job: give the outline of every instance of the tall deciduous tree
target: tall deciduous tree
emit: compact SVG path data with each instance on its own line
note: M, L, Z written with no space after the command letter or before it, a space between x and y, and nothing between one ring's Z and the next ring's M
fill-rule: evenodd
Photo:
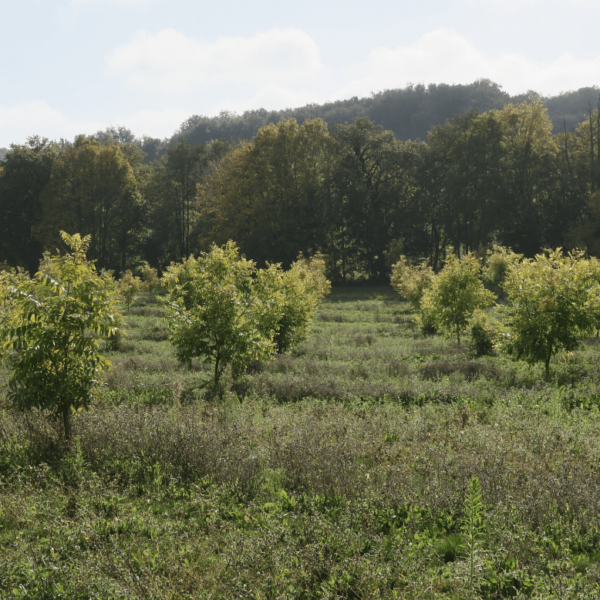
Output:
M476 250L480 246L489 243L494 233L496 216L494 212L499 199L498 192L501 182L500 166L503 156L503 134L501 124L492 114L478 115L474 110L465 115L456 117L443 126L435 127L429 134L430 164L427 175L428 180L422 179L422 184L427 188L438 179L438 184L434 186L437 202L443 204L439 208L437 222L443 226L445 235L460 255L461 247L467 252ZM431 170L438 171L432 176Z
M205 244L212 241L223 243L229 239L235 239L244 253L262 263L273 261L289 266L299 252L312 253L322 248L325 242L325 205L326 185L333 159L333 142L322 120L306 120L300 127L294 119L260 129L254 140L240 145L231 152L198 190L199 209L211 227L204 235Z
M89 250L90 258L96 260L99 267L121 271L125 269L128 255L137 233L143 225L144 206L132 167L116 144L104 145L91 139L80 136L73 145L66 147L53 165L50 179L42 194L42 215L36 230L36 236L48 250L60 242L58 235L59 230L68 229L92 236Z
M516 105L509 104L501 110L491 112L504 128L503 143L504 150L500 165L502 178L501 194L496 216L501 243L527 256L533 256L547 240L547 231L551 229L551 215L555 214L564 221L566 214L553 206L560 198L559 190L560 180L558 169L558 159L559 147L556 140L551 137L552 124L540 99L534 99L529 102Z
M39 223L42 216L42 206L41 195L50 178L54 162L61 152L57 144L50 142L46 139L35 136L28 139L25 145L11 145L0 168L0 262L5 261L14 266L26 267L32 274L36 269L43 249L41 242L34 236L34 229Z
M199 222L196 201L197 186L229 150L229 143L217 141L209 145L193 146L184 138L169 147L156 166L144 189L150 206L150 217L149 222L150 232L146 255L155 264L167 264L171 261L178 261L197 251L199 246L198 238L202 232L203 224Z
M345 262L351 257L355 268L363 271L371 281L384 281L387 276L386 251L391 241L398 238L400 207L408 201L414 184L409 167L414 158L411 148L406 153L402 143L397 141L392 132L384 131L366 118L360 117L351 125L337 125L334 136L339 145L337 164L332 177L333 187L333 212L339 216L332 218L334 246L339 246Z

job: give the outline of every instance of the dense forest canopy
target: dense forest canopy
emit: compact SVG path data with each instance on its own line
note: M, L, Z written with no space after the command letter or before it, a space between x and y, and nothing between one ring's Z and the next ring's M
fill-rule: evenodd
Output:
M60 246L59 230L93 235L89 254L101 268L121 273L148 261L158 269L211 246L235 240L244 254L262 264L279 261L287 268L301 252L308 256L320 251L327 256L328 275L335 281L388 281L392 263L402 254L415 260L426 259L436 271L451 247L457 252L478 251L498 242L531 257L543 247L580 247L595 255L600 252L600 116L596 87L545 99L534 95L513 99L488 80L465 86L416 86L375 94L371 97L281 112L253 111L240 116L225 114L213 119L192 117L169 142L136 137L126 127L111 127L92 136L56 143L36 136L9 149L0 165L0 263L35 271L42 251Z

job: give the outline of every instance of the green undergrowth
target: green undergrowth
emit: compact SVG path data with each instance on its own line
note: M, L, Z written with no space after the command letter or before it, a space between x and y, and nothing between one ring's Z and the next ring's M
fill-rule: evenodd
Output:
M194 363L189 371L177 366L166 338L161 309L148 298L125 314L129 332L108 355L117 367L107 376L102 397L91 410L73 415L73 441L65 445L58 427L39 414L17 414L5 407L0 413L0 599L27 598L254 598L595 598L600 585L600 399L597 344L592 338L577 353L556 359L550 381L539 370L496 356L473 358L468 349L436 336L423 337L414 326L409 308L386 289L339 289L330 296L315 321L311 337L292 354L250 368L241 381L231 382L221 403L210 398L210 366Z

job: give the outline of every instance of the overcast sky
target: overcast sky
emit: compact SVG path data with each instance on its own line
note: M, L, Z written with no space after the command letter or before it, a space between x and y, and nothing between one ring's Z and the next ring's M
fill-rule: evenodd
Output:
M380 0L354 1L304 0L295 3L282 0L61 0L21 0L3 5L0 21L0 147L24 142L29 135L38 134L55 139L94 132L109 125L124 124L140 135L167 137L191 114L216 115L222 110L242 111L254 108L278 109L357 96L414 83L469 83L479 78L491 78L512 94L533 90L549 95L600 83L600 46L598 42L600 0Z

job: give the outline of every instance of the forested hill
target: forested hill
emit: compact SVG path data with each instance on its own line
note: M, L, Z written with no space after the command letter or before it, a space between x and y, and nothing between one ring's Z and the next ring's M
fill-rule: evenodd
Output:
M274 111L259 109L245 112L241 115L225 112L216 117L192 116L177 131L171 141L177 141L184 137L195 146L216 139L233 140L252 139L262 126L294 117L301 125L305 119L320 117L331 127L339 123L351 123L359 116L366 116L373 122L393 132L399 140L426 140L428 132L435 126L442 124L457 115L461 115L472 109L482 113L494 108L500 109L508 103L519 103L538 95L533 92L512 96L502 90L499 85L488 80L479 80L467 85L432 84L428 86L420 85L410 85L406 88L382 91L366 98L354 98L323 104L312 104L299 108ZM554 134L562 131L565 126L570 132L599 104L600 88L593 86L543 99L554 128Z
M163 140L146 136L136 139L132 132L123 127L110 127L104 132L96 134L97 139L104 140L107 136L126 143L135 141L146 154L145 163L152 163L165 153L168 147L184 138L195 146L218 139L235 141L253 139L261 127L293 118L301 125L306 119L322 118L330 128L340 123L352 123L359 116L365 116L385 130L392 131L398 140L427 140L428 132L437 125L442 125L457 115L462 115L472 110L482 113L492 109L500 109L510 103L517 104L534 97L542 99L553 125L553 134L564 130L571 131L591 113L600 104L600 89L596 86L563 93L556 96L542 97L534 91L514 96L503 91L499 85L487 79L482 79L469 84L448 84L412 85L402 88L373 93L370 97L360 98L356 97L323 104L311 104L298 108L275 111L260 109L246 111L241 115L225 111L213 117L195 115L186 120L171 137ZM0 147L0 162L4 159L7 149Z

